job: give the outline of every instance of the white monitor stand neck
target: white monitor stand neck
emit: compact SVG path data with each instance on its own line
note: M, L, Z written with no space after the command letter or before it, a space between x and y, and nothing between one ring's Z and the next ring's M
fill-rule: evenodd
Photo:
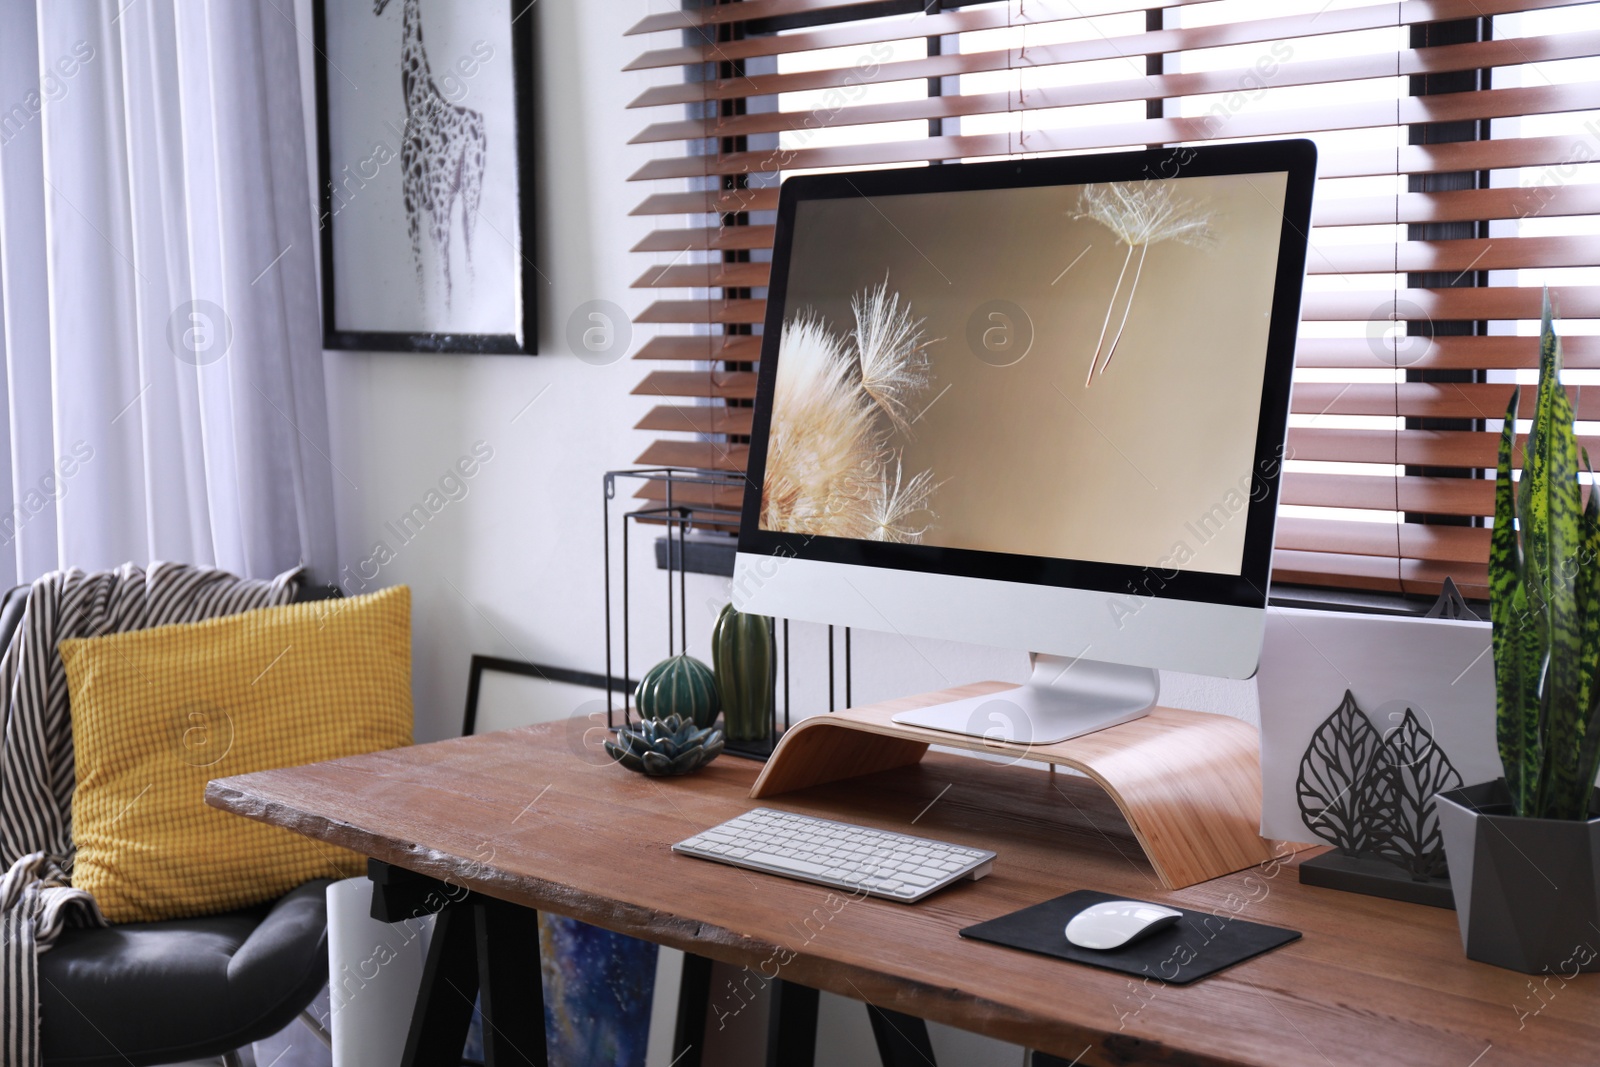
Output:
M896 714L893 722L998 741L1037 745L1052 744L1140 718L1154 705L1159 695L1159 674L1154 669L1035 653L1031 655L1032 673L1029 680L1017 688Z

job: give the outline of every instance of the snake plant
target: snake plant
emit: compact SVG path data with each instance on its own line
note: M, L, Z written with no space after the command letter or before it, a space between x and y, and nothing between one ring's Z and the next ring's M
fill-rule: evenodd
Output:
M1522 463L1522 477L1514 483L1511 474L1520 389L1513 391L1499 442L1495 512L1488 569L1496 686L1498 747L1514 815L1561 819L1586 819L1600 761L1600 501L1592 492L1585 503L1580 482L1573 408L1560 379L1561 355L1547 291L1544 299L1537 401Z

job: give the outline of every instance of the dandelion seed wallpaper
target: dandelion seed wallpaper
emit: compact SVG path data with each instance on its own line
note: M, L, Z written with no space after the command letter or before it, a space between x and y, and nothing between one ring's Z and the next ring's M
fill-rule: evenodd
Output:
M1190 570L1239 574L1245 535L1243 496L1249 492L1287 177L1281 172L1084 185L805 200L795 219L762 500L761 527L776 531L1146 566L1166 562ZM1021 355L997 359L972 340L998 329ZM1220 502L1231 521L1200 523ZM1107 508L1119 509L1119 522L1103 521Z

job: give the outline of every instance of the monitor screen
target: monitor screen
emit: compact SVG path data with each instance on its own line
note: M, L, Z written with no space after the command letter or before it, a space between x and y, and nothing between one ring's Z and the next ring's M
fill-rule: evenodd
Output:
M793 207L759 509L759 529L775 533L1236 576L1243 572L1251 497L1260 493L1258 437L1289 177L1286 170L797 199Z
M1172 635L1149 624L1151 602L1262 610L1269 582L1316 163L1312 142L1297 139L796 176L785 181L779 199L736 559L736 600L787 616L838 617L840 596L858 600L860 622L999 642L997 627L1032 625L1033 651L1072 650L1077 640L1124 643L1131 612L1152 649ZM1089 633L1078 603L1110 619L1116 634ZM995 598L982 624L956 607ZM1244 665L1247 642L1241 638L1228 670Z

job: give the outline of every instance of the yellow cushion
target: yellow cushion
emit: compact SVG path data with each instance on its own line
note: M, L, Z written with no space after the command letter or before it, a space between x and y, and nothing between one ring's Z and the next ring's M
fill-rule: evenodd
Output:
M77 780L72 809L76 857L71 884L91 892L111 922L150 921L231 910L272 899L312 878L353 876L365 872L362 858L288 831L205 806L203 796L208 780L408 745L412 729L409 590L402 585L363 596L270 608L194 623L60 643L69 686Z

